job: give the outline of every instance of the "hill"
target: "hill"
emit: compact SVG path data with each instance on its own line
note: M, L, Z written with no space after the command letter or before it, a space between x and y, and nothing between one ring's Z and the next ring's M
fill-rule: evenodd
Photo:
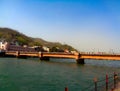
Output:
M59 47L61 49L76 50L77 49L75 49L69 45L66 44L62 45L61 43L57 42L49 42L44 40L40 38L35 38L29 37L24 34L12 29L6 28L0 28L0 38L1 40L5 40L9 42L13 42L17 41L20 45L22 45L35 46L33 45L38 46L46 46L50 48L57 47Z

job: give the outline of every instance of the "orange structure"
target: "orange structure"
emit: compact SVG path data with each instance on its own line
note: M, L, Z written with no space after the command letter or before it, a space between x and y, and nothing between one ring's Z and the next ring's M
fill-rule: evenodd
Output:
M49 60L49 58L66 58L75 59L77 63L82 64L84 64L84 59L95 59L99 60L97 59L104 60L120 60L120 55L110 54L87 54L83 53L85 54L75 53L71 53L57 52L25 52L11 51L7 51L5 54L6 56L9 55L20 57L26 56L27 57L38 57L42 60Z

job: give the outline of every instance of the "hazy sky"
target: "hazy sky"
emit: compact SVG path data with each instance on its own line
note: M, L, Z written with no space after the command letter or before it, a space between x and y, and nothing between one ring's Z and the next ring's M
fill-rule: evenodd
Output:
M65 43L69 44L78 49L81 51L112 51L112 50L116 51L120 51L120 0L0 0L0 27L8 27L19 31L20 32L32 37L37 37L42 38L49 41Z

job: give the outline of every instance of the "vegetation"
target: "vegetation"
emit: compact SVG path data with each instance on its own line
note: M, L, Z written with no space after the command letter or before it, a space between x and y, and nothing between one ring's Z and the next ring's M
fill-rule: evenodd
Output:
M46 46L50 48L51 49L58 50L56 48L58 47L63 50L65 49L72 50L76 50L74 48L66 44L62 45L61 43L57 42L49 42L44 40L40 38L35 38L29 37L15 30L7 28L0 28L0 38L1 40L5 40L9 42L15 42L16 41L21 45L36 46Z

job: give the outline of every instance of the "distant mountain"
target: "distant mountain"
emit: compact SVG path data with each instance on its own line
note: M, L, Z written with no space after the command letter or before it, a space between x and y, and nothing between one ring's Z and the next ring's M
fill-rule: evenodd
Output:
M13 42L17 41L20 45L25 45L32 46L36 45L37 46L46 46L50 48L57 47L59 47L61 49L76 50L77 49L75 49L69 45L66 44L62 45L61 43L57 42L49 42L44 40L40 38L35 38L29 37L24 34L12 29L6 28L0 28L0 38L1 40L5 40L9 42Z

